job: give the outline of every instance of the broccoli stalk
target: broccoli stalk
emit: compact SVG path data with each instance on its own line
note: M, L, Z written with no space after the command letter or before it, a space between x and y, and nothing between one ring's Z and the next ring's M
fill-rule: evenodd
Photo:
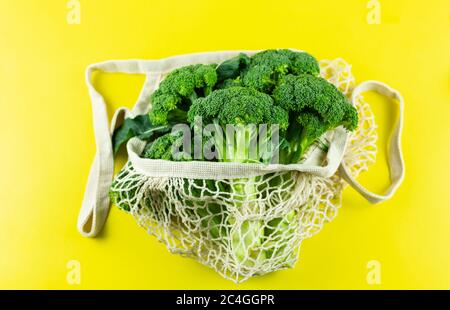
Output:
M282 244L283 240L285 242L286 236L294 236L296 232L296 228L295 221L296 223L297 210L292 210L282 217L275 218L268 222L265 231L265 237L267 238L266 245L269 248L266 252L267 258L270 258L280 256L285 253L283 252L292 253L285 258L287 259L291 258L296 256L296 252L291 249L286 249L289 243L287 244Z

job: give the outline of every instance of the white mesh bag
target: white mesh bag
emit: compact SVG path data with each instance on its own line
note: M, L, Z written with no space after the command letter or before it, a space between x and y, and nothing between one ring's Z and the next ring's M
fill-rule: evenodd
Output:
M136 218L137 223L165 244L170 251L191 257L212 268L223 276L236 282L242 282L250 277L293 266L297 261L301 242L319 231L325 223L334 218L341 203L341 194L345 185L349 184L371 202L376 203L390 198L402 182L404 175L404 165L400 145L403 115L403 99L399 93L383 83L372 81L365 82L355 87L350 65L341 59L320 61L321 75L336 86L348 97L358 110L360 121L356 131L349 133L341 127L329 132L310 148L303 160L297 164L250 164L191 161L187 162L175 162L140 158L146 143L134 137L127 144L128 162L113 180L114 167L111 134L121 123L125 117L131 117L148 112L151 107L150 95L167 73L183 65L219 63L243 52L252 55L257 51L227 51L185 55L159 60L148 60L110 61L89 66L86 73L87 83L92 101L97 152L91 170L77 226L81 234L90 237L96 236L104 224L110 206L109 193L110 188L118 205ZM369 104L364 101L361 92L372 90L397 100L400 113L392 135L389 150L389 160L391 184L384 194L371 193L354 179L376 159L376 124ZM97 70L106 72L139 73L147 77L136 105L130 110L123 108L118 109L109 125L104 98L93 88L90 75ZM229 188L242 188L238 193Z

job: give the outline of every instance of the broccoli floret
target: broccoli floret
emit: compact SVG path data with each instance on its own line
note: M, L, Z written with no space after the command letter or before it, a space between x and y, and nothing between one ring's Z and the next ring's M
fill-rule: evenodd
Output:
M181 103L182 99L181 97L173 94L167 93L163 93L162 89L157 89L152 95L152 108L149 114L149 117L152 123L156 125L166 125L172 122L184 122L187 116L186 111L184 111L176 106Z
M211 65L194 65L193 70L195 86L196 91L201 93L199 95L203 96L207 96L211 93L213 88L217 82L217 74L215 70L216 66L215 63Z
M298 124L302 127L300 138L300 150L306 150L308 147L310 145L323 134L330 129L330 125L322 120L320 116L313 112L304 112L299 115L297 119Z
M344 117L342 121L342 126L344 126L347 130L352 131L356 130L358 126L359 116L358 118L358 113L356 109L353 105L349 104L347 104L344 109L345 111Z
M171 160L172 158L172 146L176 139L173 135L169 134L167 134L162 136L155 140L145 152L144 154L144 158L154 159L158 159Z
M290 156L283 157L290 162L297 162L305 152L309 146L313 143L323 134L327 131L342 125L349 131L356 129L358 121L357 111L347 100L347 99L334 85L322 78L306 74L302 74L298 76L290 75L285 76L281 82L275 89L273 94L276 104L290 112L291 119L286 138L289 143L288 151Z
M291 75L287 75L274 91L273 96L277 105L291 112L298 113L306 111L313 111L319 115L323 121L335 127L339 125L343 125L342 122L346 123L346 128L351 131L355 129L357 125L357 117L356 110L348 101L344 94L339 91L335 86L322 78L305 74L297 76Z
M270 96L252 89L241 87L236 87L216 92L215 96L210 97L214 107L214 101L219 101L223 103L223 106L219 114L219 121L222 125L231 124L247 125L248 124L260 124L268 121L273 105L273 100Z
M191 106L188 112L188 119L187 117L188 122L194 125L195 119L197 117L201 117L204 124L212 123L214 118L216 118L221 110L225 104L224 101L220 100L220 96L217 95L217 93L224 90L218 90L213 92L210 96L203 98L198 98Z
M190 155L183 152L175 152L178 146L181 146L181 134L168 133L158 138L145 149L143 156L144 158L155 159L159 159L177 161L186 161L191 160Z
M318 76L320 72L319 62L311 55L305 52L297 52L286 49L277 51L290 59L290 65L288 69L289 73L296 75L303 74L308 74Z
M152 108L149 114L151 122L156 125L164 125L172 121L184 122L187 117L186 113L192 102L200 96L205 96L210 93L217 82L217 75L215 69L216 65L203 65L199 64L182 67L171 72L161 83L158 89L151 95Z
M317 60L312 56L303 52L297 52L286 49L282 49L280 50L267 50L256 54L252 57L247 69L242 72L242 81L244 86L251 87L264 92L270 93L282 77L288 74L292 74L296 75L301 74L310 74L315 76L319 74L320 70Z
M270 93L271 89L276 85L277 80L275 71L270 67L266 65L256 65L249 68L244 74L242 78L242 81L245 86L254 88L258 90L263 92Z
M112 183L108 194L110 199L111 203L116 205L121 209L128 212L131 210L130 204L126 201L121 201L120 198L120 192L115 190L114 190L117 185L117 181L115 179ZM132 189L126 193L131 196L135 195L136 190L135 189Z
M266 66L270 67L274 71L281 74L285 74L288 73L289 68L291 64L290 58L287 52L288 50L265 50L254 55L251 60L251 66L260 65ZM291 52L294 53L296 52Z
M273 124L277 124L279 127L280 132L282 132L286 131L289 125L289 116L288 112L284 109L280 107L275 105L272 109L271 113L269 115L268 123Z
M114 204L121 209L127 212L131 211L132 204L131 202L136 193L138 186L137 182L133 181L127 184L126 189L123 189L121 185L118 184L118 180L119 179L115 178L112 183L109 192L109 197L112 204ZM130 174L127 169L124 169L119 172L120 177L126 177Z
M249 123L257 124L267 120L274 106L273 99L268 95L251 88L241 87L230 87L226 89L216 90L208 96L203 98L198 98L192 105L188 113L188 121L192 122L195 116L200 116L209 120L212 118L218 118L222 124Z

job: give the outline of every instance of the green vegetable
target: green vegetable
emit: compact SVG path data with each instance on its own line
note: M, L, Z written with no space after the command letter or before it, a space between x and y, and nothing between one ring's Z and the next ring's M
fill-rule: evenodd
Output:
M264 124L268 126L278 124L281 130L285 130L288 125L288 115L286 111L274 105L273 99L268 95L251 88L237 87L233 87L215 91L205 98L200 98L195 101L188 113L188 121L195 125L195 117L201 117L205 123L213 123L220 127L225 136L214 135L214 144L218 153L219 161L244 163L261 161L266 162L272 160L272 154L263 153L266 158L262 158L262 153L257 150L251 150L249 146L260 138L258 125ZM242 223L240 229L231 232L233 249L237 259L248 265L253 261L264 257L254 257L258 251L263 233L262 222L249 220ZM259 206L255 203L257 190L253 184L258 178L248 179L238 179L232 180L230 190L233 198L239 202L235 203L237 208L245 208L251 212L255 212ZM266 140L263 145L268 144L271 136L270 127L262 140ZM227 131L227 125L235 125L234 132ZM244 242L241 237L245 235Z
M288 74L303 74L318 75L320 71L319 65L316 59L307 53L301 52L296 52L286 49L280 50L268 50L255 54L251 59L248 69L244 70L241 76L244 86L251 87L264 92L270 93L282 77Z
M126 191L120 189L115 187L118 185L117 179L114 179L111 186L109 193L109 197L112 203L116 205L121 209L128 212L132 209L128 202L133 200L135 196L138 184L134 181L131 185ZM124 169L119 172L120 177L126 177L128 174L128 170ZM119 199L124 196L128 199Z
M216 90L207 97L197 99L192 105L188 113L188 121L194 125L196 117L201 117L204 124L214 123L221 126L222 132L225 133L225 138L216 141L215 145L221 160L229 162L258 162L263 159L259 156L258 152L253 152L248 148L251 142L258 137L258 126L263 123L269 127L277 124L282 131L288 128L288 115L286 111L279 107L275 106L272 98L268 95L251 88L239 87L231 87L226 89ZM235 132L234 138L227 136L227 125L234 125ZM270 130L266 136L271 137ZM262 162L271 162L266 159ZM224 144L228 141L227 145Z
M211 192L215 192L216 183L212 180L194 180L198 187L190 188L188 187L189 182L184 183L184 190L186 195L197 197L195 208L187 208L185 212L190 213L191 217L199 220L204 228L208 228L211 238L214 239L220 238L221 235L225 235L226 231L224 227L220 225L223 220L222 206L215 203L205 203L204 198L209 195L209 191L203 191L199 189L206 186ZM180 133L169 133L156 139L153 143L149 144L143 155L144 158L169 160L178 161L184 161L191 160L191 155L184 153L174 153L174 149L180 146L182 141L182 137ZM194 202L187 200L188 207L194 207ZM203 204L203 207L198 206ZM222 186L221 190L224 190Z
M290 123L287 131L286 138L289 147L284 149L283 159L287 163L294 163L299 161L309 146L327 131L342 125L348 130L354 130L357 126L358 118L356 109L349 103L344 95L332 84L322 78L306 74L302 74L297 76L291 75L285 76L276 88L273 93L276 104L288 111L290 116Z
M154 126L150 121L147 115L139 115L134 118L126 118L121 126L115 130L112 138L114 155L115 153L116 155L120 147L133 137L137 137L143 140L149 140L154 137L167 132L170 131L170 126L166 125Z
M358 122L357 111L334 85L319 77L320 69L317 60L307 53L283 49L262 51L251 57L241 54L218 65L194 65L182 67L171 72L161 83L151 97L152 108L149 114L125 120L123 125L113 134L114 152L131 137L136 136L148 142L142 156L146 158L180 161L193 160L192 155L184 153L175 154L173 150L181 145L180 135L169 133L176 123L188 123L194 133L203 133L197 121L200 116L204 126L211 124L223 134L207 134L203 136L203 145L211 145L218 156L214 159L206 158L204 154L195 160L217 160L224 162L253 163L272 163L279 151L281 164L299 163L308 148L326 132L340 126L350 131L356 129ZM227 192L234 201L238 212L255 214L262 208L257 199L262 190L253 184L265 176L231 180L220 184L212 180L193 180L197 187L186 181L178 195L183 193L190 198L185 200L187 214L207 231L214 242L222 242L225 236L231 239L231 247L236 259L244 266L252 267L254 262L284 255L291 243L285 240L286 236L294 236L299 214L294 210L274 218L264 225L261 219L246 220L242 222L212 197L216 191ZM276 145L270 140L275 133L270 125L278 125L279 140ZM131 183L125 197L134 197L137 184ZM281 178L269 181L271 188L282 187L283 183ZM119 197L117 190L111 190L110 196L113 202ZM263 138L258 125L267 125L267 132ZM121 202L120 208L129 211L131 206ZM235 132L229 132L226 125L233 125ZM260 142L256 149L249 148L256 141Z
M171 160L176 161L187 161L192 159L190 155L184 152L176 152L182 144L182 135L178 134L168 133L158 138L145 149L143 156L144 158L155 159Z
M294 236L296 227L295 223L297 214L296 210L292 210L283 217L275 218L268 222L264 232L264 237L269 240L267 245L270 248L266 252L267 257L270 258L279 255L287 249L284 248L288 245L285 242L286 236ZM282 246L277 247L280 243Z
M216 65L199 65L186 66L172 71L161 83L158 89L151 95L152 109L149 114L152 123L158 125L165 125L172 121L176 120L181 123L186 120L186 112L193 101L200 96L208 95L212 90L217 81L217 74L215 70Z
M228 79L233 79L237 78L244 69L248 66L250 62L250 58L246 54L240 53L239 55L223 62L218 66L216 70L218 78L218 83Z

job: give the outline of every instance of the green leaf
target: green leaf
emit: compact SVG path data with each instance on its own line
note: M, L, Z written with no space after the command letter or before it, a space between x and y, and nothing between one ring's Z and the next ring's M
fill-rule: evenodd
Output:
M130 139L134 137L138 137L142 140L149 141L153 138L155 138L159 135L167 132L171 129L169 125L163 126L155 126L151 123L149 118L147 114L139 115L134 118L126 118L121 126L115 130L112 138L114 155L115 155L123 144L124 144Z
M250 59L245 53L240 53L239 55L223 62L218 66L216 70L218 77L218 83L227 79L233 79L239 76L241 71L245 69L249 65Z

